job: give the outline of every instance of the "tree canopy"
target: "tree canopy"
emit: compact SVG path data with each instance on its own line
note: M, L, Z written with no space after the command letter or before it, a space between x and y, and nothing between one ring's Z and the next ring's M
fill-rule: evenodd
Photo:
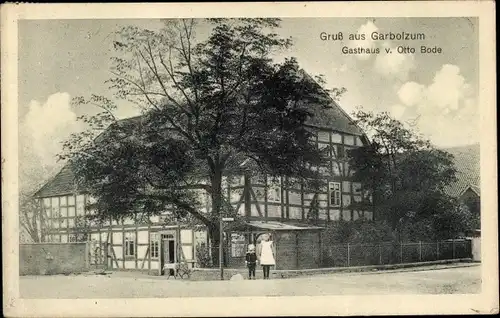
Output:
M79 185L97 200L92 206L99 218L146 217L157 214L170 207L177 217L194 219L207 226L214 242L218 243L218 219L224 214L234 213L222 193L223 177L241 168L241 163L245 161L272 177L289 176L305 181L318 179L317 170L306 168L319 166L322 154L311 141L312 132L305 123L314 115L309 106L313 104L327 107L331 101L329 93L337 94L339 90L327 90L304 74L294 57L275 64L271 57L273 53L290 47L291 41L278 36L274 31L279 25L279 19L208 19L203 22L177 19L164 21L164 27L159 30L140 29L132 26L120 29L114 42L115 55L112 60L111 77L107 82L114 93L114 100L95 95L75 98L74 102L81 107L93 105L103 110L96 115L80 117L91 126L88 131L72 135L65 143L60 158L69 160ZM112 114L116 108L115 100L125 100L134 103L144 111L142 116L120 121ZM200 193L209 195L212 204L209 213L201 213ZM195 33L200 22L211 30L206 39L198 40Z
M442 150L437 149L428 141L422 138L408 126L384 113L376 114L359 110L355 114L357 124L366 131L371 140L370 144L350 151L349 155L351 164L355 171L354 177L362 182L366 195L372 197L373 201L365 200L357 204L362 208L373 209L378 219L386 221L397 234L399 239L424 238L450 238L467 230L472 216L466 213L456 199L447 195L444 191L445 186L455 180L455 169L452 155Z

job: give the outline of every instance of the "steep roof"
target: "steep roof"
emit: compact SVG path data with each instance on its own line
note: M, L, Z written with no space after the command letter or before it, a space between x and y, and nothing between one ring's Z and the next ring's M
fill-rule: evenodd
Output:
M335 100L333 100L329 94L324 91L324 96L329 102L327 106L312 104L308 105L312 110L313 116L307 120L307 124L319 128L336 131L359 136L363 136L364 132L355 124L353 120L342 108ZM308 74L305 71L301 70L301 74L305 80L316 83L316 81Z
M59 172L42 186L39 190L34 193L33 197L47 197L63 195L75 193L84 191L84 189L79 188L75 180L75 176L72 170L71 164L67 163ZM140 125L143 118L143 116L133 116L135 117L126 118L118 121L116 124L121 125ZM96 137L96 141L101 139L105 136L106 132L105 131Z
M360 136L364 136L362 130L356 125L351 117L325 92L325 97L329 102L327 106L312 104L308 105L312 110L313 115L306 123L307 125L321 129L325 129ZM34 195L36 197L47 197L68 194L84 190L77 188L71 167L68 163L63 169L37 191ZM119 120L117 125L140 125L144 116L137 116ZM305 81L316 81L304 71L300 71ZM106 131L96 138L96 140L102 139L106 135Z
M455 167L457 170L456 176L458 180L445 188L446 193L455 197L459 197L469 188L480 196L480 148L479 144L474 144L472 145L443 149L454 156Z
M42 186L39 190L34 193L34 197L49 197L53 196L64 195L74 193L79 191L76 184L74 180L74 175L69 164L66 164L55 176Z

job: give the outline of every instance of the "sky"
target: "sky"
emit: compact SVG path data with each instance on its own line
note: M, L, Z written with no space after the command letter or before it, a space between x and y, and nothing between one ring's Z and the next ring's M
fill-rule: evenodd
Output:
M312 75L322 74L330 87L345 87L347 91L340 100L340 106L350 114L358 107L375 112L386 111L400 120L415 122L417 131L439 147L450 147L470 144L479 142L479 83L478 20L473 18L294 18L283 20L277 33L284 37L292 37L294 45L288 50L275 55L278 62L285 57L296 57L302 68ZM59 167L55 155L61 151L61 142L74 132L85 128L76 119L80 114L96 112L95 109L76 108L69 103L73 97L93 94L113 97L104 82L109 76L110 58L113 54L113 32L124 26L131 25L152 29L160 28L160 20L94 20L19 20L19 61L18 65L19 121L21 177L53 171ZM425 33L425 40L406 41L388 40L371 41L371 32L388 33ZM125 118L139 114L139 110L129 103L118 101L116 117ZM342 54L342 47L378 48L381 54ZM442 48L440 54L421 54L420 45ZM321 33L338 35L340 31L343 36L343 40L321 40ZM397 53L397 46L416 48L414 54ZM367 39L357 41L349 39L349 34L365 34ZM201 27L196 34L201 38L209 32ZM393 52L386 54L386 48Z

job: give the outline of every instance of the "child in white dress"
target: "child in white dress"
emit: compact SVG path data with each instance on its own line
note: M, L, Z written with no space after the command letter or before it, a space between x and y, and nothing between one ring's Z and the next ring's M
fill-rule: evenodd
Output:
M270 268L275 265L274 248L273 243L270 239L268 234L264 234L260 243L258 252L258 256L261 264L263 268L264 279L269 279L270 273Z

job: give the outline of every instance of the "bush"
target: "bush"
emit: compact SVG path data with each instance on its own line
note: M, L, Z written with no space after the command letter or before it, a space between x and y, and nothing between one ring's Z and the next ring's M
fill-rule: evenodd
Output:
M196 246L196 253L197 261L198 265L202 268L207 268L211 267L211 259L209 249L205 244L199 244L197 245Z
M394 241L394 236L392 230L388 223L381 221L369 221L360 219L353 222L353 232L350 239L350 242L355 243L366 243L383 242Z
M469 232L480 227L480 219L479 214L472 212L465 204L455 204L453 207L438 215L433 216L433 226L437 239L450 239L463 237Z
M341 220L330 224L322 234L326 244L358 243L363 243L382 242L393 241L394 237L390 227L387 223L380 221L370 221L362 219L350 222Z
M436 241L436 234L432 220L429 218L425 219L419 220L414 220L407 222L399 228L400 234L400 241L405 242L431 241Z

